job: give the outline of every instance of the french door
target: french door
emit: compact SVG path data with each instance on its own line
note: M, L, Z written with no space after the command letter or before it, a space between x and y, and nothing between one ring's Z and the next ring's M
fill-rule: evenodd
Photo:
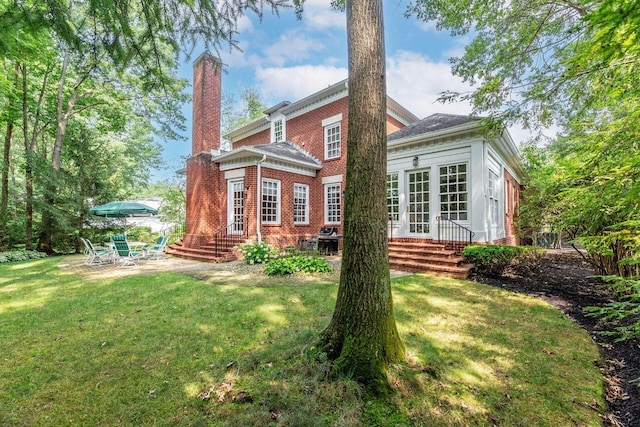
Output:
M407 173L407 199L408 225L410 234L427 234L430 230L429 206L430 196L429 191L430 185L429 181L430 173L429 169L423 169L425 170L411 171Z
M236 181L228 181L228 223L234 225L229 232L233 234L242 234L244 226L244 180L240 180Z

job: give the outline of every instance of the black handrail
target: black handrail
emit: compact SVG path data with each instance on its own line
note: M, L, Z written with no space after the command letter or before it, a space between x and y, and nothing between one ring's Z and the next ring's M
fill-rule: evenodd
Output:
M186 227L184 221L179 223L173 224L168 227L164 228L160 231L161 234L169 237L172 242L182 239L186 231Z
M438 224L438 243L448 244L454 246L452 242L464 242L464 244L472 244L472 240L475 233L469 229L449 219L438 216L436 219ZM455 245L459 247L459 244Z
M213 236L214 256L221 256L221 251L229 248L246 239L248 234L245 226L246 222L246 220L234 222L214 232Z

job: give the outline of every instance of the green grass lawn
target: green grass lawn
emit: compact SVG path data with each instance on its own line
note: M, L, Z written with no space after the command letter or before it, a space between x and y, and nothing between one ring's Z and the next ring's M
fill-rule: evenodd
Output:
M0 425L56 426L61 425L180 425L413 426L551 426L600 425L604 405L602 377L594 362L600 358L597 348L588 335L554 309L539 300L469 282L418 275L393 279L394 300L398 327L408 349L408 364L393 366L388 375L397 392L386 398L372 398L350 379L326 380L327 366L311 344L330 319L338 285L322 281L262 280L260 286L236 285L231 278L219 283L201 281L172 272L106 280L90 281L58 268L59 258L0 265Z

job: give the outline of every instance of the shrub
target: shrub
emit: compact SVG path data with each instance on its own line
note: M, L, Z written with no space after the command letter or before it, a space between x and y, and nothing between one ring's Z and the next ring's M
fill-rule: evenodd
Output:
M607 304L601 307L588 307L584 309L588 316L594 316L603 318L606 322L612 322L614 326L612 331L599 332L603 335L611 335L616 337L618 342L638 337L640 336L640 277L630 278L615 276L606 276L602 277L604 284L603 286L607 289L616 297L616 301Z
M16 250L14 251L0 252L0 263L10 262L17 261L22 261L34 259L41 259L47 257L46 253L36 251L20 250Z
M233 248L236 250L242 254L243 258L248 264L265 263L278 257L279 251L273 246L263 242L261 243L249 244L245 243Z
M283 258L273 260L266 264L264 271L268 276L293 274L298 271L306 273L319 273L328 272L332 269L325 259L308 256L295 256L291 257Z
M495 245L471 245L464 248L462 255L470 262L474 264L475 268L478 272L493 275L501 275L514 259L524 252L524 248L519 246Z

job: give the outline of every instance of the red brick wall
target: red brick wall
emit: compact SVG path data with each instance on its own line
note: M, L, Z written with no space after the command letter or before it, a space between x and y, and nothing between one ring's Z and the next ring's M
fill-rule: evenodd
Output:
M187 247L197 247L210 239L213 232L226 224L226 184L224 180L224 174L220 173L218 165L212 162L209 154L203 154L190 157L187 162L186 217L186 232L182 242Z
M388 115L387 116L387 123L386 134L388 135L404 127L405 127L405 125L396 119Z
M233 143L233 149L245 146L249 146L266 144L270 143L270 128L260 132L243 139L237 141Z
M342 190L345 186L347 145L348 99L344 97L286 122L286 138L321 161L323 166L315 178L262 167L262 178L276 179L281 181L281 220L279 225L261 224L260 229L263 240L281 247L297 243L299 236L315 236L324 224L324 186L321 178L342 174ZM203 243L211 236L214 231L227 225L227 181L217 164L211 163L209 155L190 158L187 165L187 233L184 239L184 245L193 247ZM193 149L199 152L213 148L206 138L201 136L206 128L205 123L219 122L219 116L209 115L208 104L203 102L207 95L216 98L219 106L220 82L219 69L209 65L214 64L206 58L194 64L194 120ZM244 203L245 226L251 239L257 237L256 217L257 211L256 203L261 201L261 194L256 194L257 166L245 167L244 185L248 188ZM344 115L341 122L341 158L324 160L324 131L321 120L340 114ZM293 187L295 183L309 185L309 225L295 225L293 221ZM233 148L270 143L270 130L268 129L234 143ZM389 115L387 129L391 132L403 126ZM219 84L217 92L201 80L202 76L211 78ZM337 227L342 234L342 224Z
M221 101L221 64L220 60L210 55L205 53L198 58L194 63L193 104L192 149L192 155L213 149L218 149L220 145L220 123Z
M183 244L188 247L197 247L206 242L221 223L221 209L225 191L221 190L218 166L211 162L211 157L207 152L220 146L221 79L221 64L218 59L208 54L203 54L194 63L193 108L192 149L192 157L187 160L186 221L186 232L183 238Z

